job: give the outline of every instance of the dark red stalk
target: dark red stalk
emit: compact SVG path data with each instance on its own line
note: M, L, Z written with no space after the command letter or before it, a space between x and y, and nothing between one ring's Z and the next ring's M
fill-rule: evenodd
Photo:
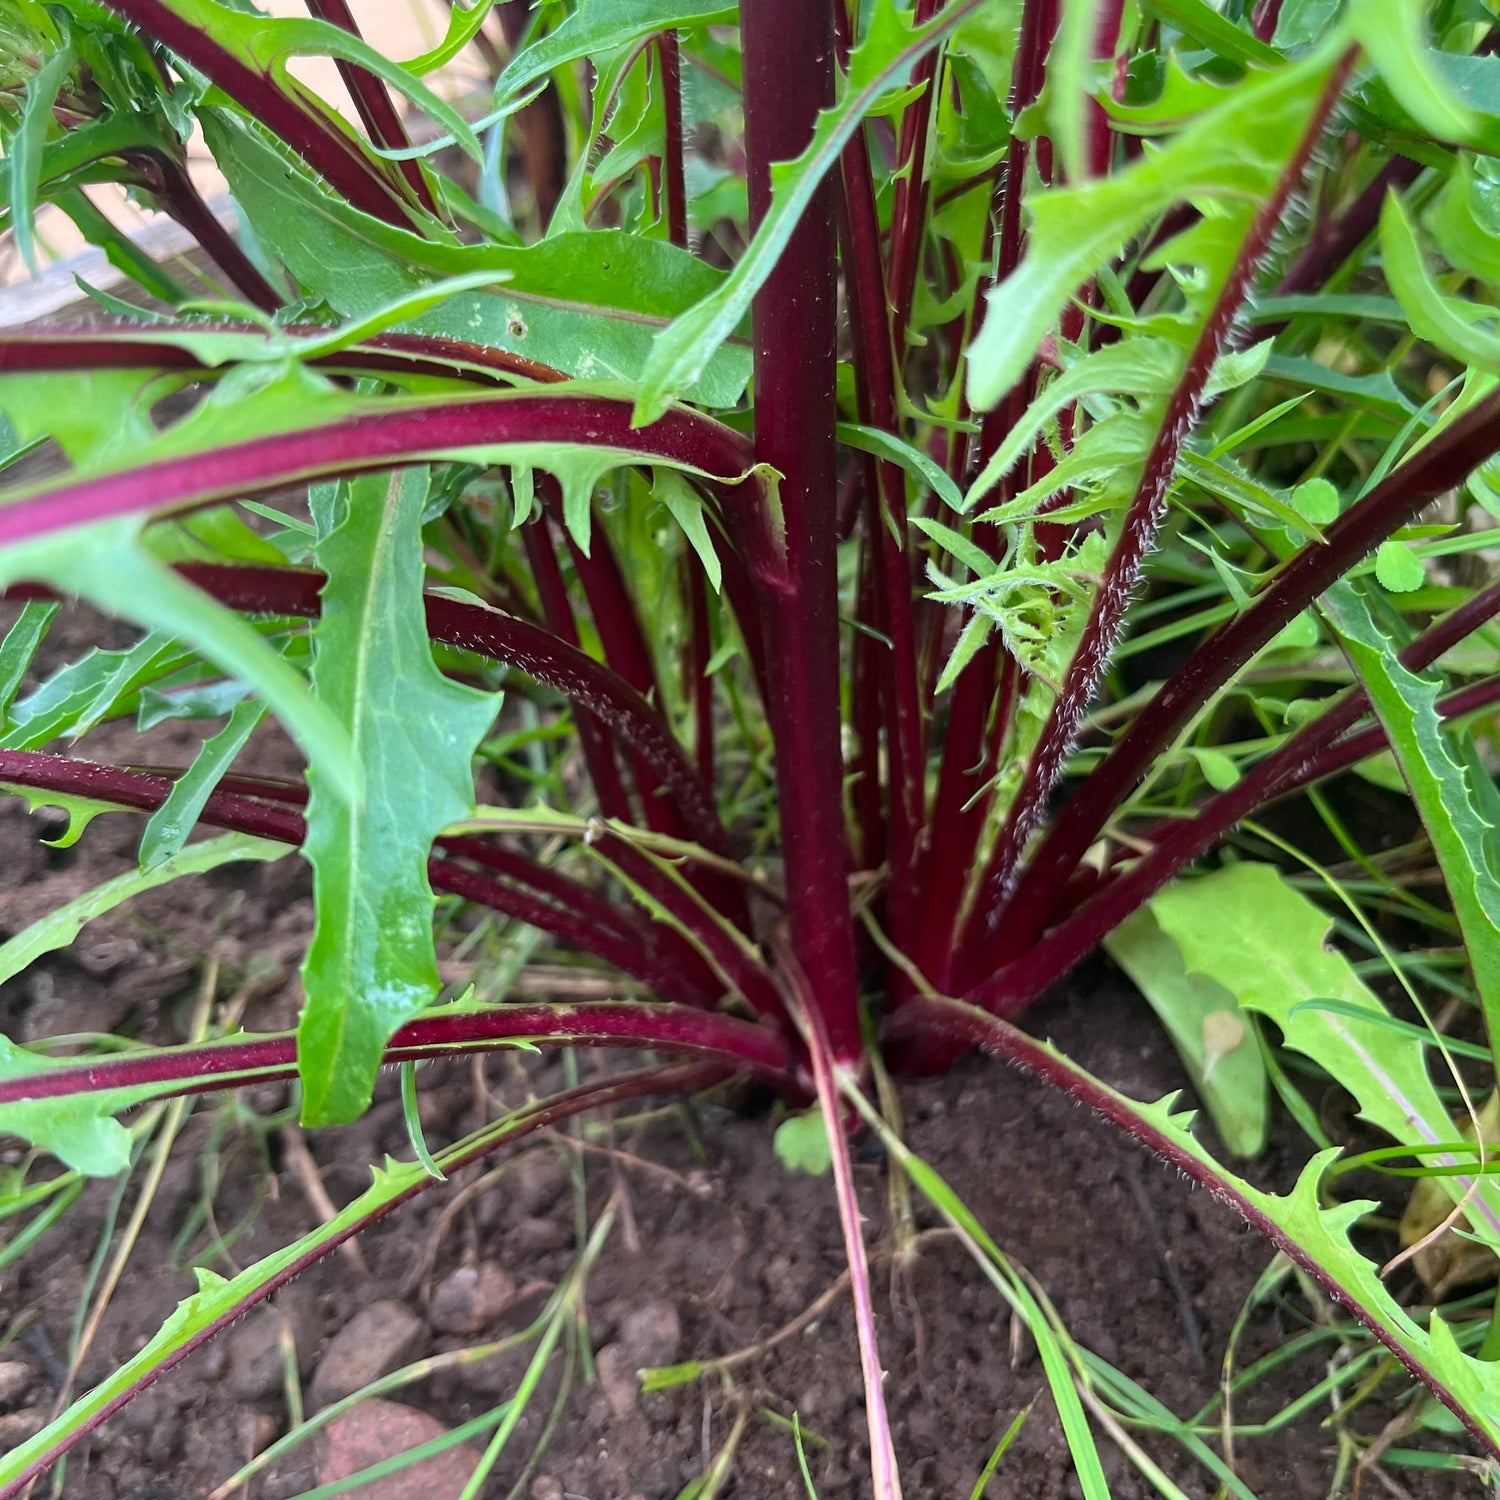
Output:
M164 341L173 332L265 334L250 324L210 323L145 325L105 320L86 329L34 326L27 330L0 332L0 373L127 368L215 371L190 350ZM514 385L518 379L546 385L569 379L551 367L489 346L441 336L390 333L377 335L355 347L308 361L313 368L361 372L389 372L398 376L429 375L487 385ZM315 337L331 330L320 325L298 324L278 328L278 336Z
M1020 678L998 638L992 638L972 659L953 686L921 881L921 915L918 925L918 966L932 983L947 989L964 898L992 800L989 792L974 796L989 780L981 769L995 762L999 746L990 731L992 718L1002 739L1013 708ZM1019 267L1023 250L1022 197L1032 156L1032 141L1012 136L996 184L1000 221L989 223L982 257L988 260L994 236L995 283L1006 280ZM1025 0L1008 104L1012 120L1039 99L1045 78L1045 62L1058 22L1057 0ZM1024 411L1035 389L1035 368L983 419L977 439L955 441L952 451L960 480L986 462ZM972 533L976 543L993 555L1000 541L993 527L976 524ZM975 301L973 334L977 335L985 315L987 300L981 295ZM941 646L930 653L929 669L938 671Z
M259 271L235 239L204 202L181 161L166 152L127 153L126 160L134 160L162 210L190 234L221 269L240 294L264 312L275 313L285 300Z
M1406 157L1393 156L1342 214L1331 220L1319 220L1305 247L1283 276L1275 289L1275 295L1290 295L1310 291L1324 285L1345 261L1376 229L1383 204L1389 191L1399 192L1414 182L1423 169L1421 164Z
M1284 0L1256 0L1252 18L1252 28L1257 39L1269 44L1276 31Z
M212 34L177 15L163 0L106 0L108 7L139 28L144 36L167 47L212 81L276 136L353 206L385 222L405 228L412 227L389 179L356 144L329 120L280 87L273 78L248 66L213 39Z
M359 65L341 58L336 60L336 66L372 142L379 147L390 150L406 150L411 142L383 81ZM309 12L357 37L361 34L346 0L307 0ZM439 210L419 161L407 159L394 163L418 202L436 217Z
M523 537L546 622L555 635L576 649L579 641L572 605L563 581L548 520L545 515L523 528ZM631 801L616 759L615 745L587 708L575 708L574 721L584 759L604 816L626 822L635 822ZM614 861L648 897L685 922L691 932L715 926L699 912L685 913L680 899L683 894L648 861L628 849ZM680 933L664 927L660 944L671 954L674 965L692 977L699 988L716 996L722 982L702 953L690 945ZM715 929L708 934L711 943L721 936Z
M1362 733L1347 735L1370 706L1362 687L1346 693L1254 766L1234 786L1209 799L1190 819L1170 822L1155 836L1154 847L1027 951L971 993L971 1003L1013 1017L1085 957L1109 933L1191 863L1196 861L1256 807L1353 763L1385 746L1379 724ZM1411 671L1422 671L1500 611L1499 582L1473 596L1402 649L1399 660ZM1447 697L1439 706L1444 713L1468 712L1491 701L1495 683L1483 683Z
M501 1043L525 1041L546 1047L585 1046L660 1050L747 1069L784 1084L796 1063L787 1039L764 1026L698 1008L640 1001L578 1003L512 1003L449 1015L436 1014L401 1026L387 1043L385 1062L480 1049ZM106 1054L0 1082L0 1106L166 1083L190 1084L213 1078L220 1088L233 1086L233 1075L288 1076L296 1072L297 1037L292 1033L237 1038L217 1043L153 1049L143 1054Z
M890 868L890 891L886 909L886 926L898 948L907 950L914 917L919 838L925 821L925 760L923 712L912 595L913 562L905 546L908 533L904 475L896 463L866 458L866 544L871 560L875 617L872 621L887 645L863 639L855 649L873 652L879 667L884 718L889 824L886 855ZM896 365L892 345L891 310L881 263L876 198L864 134L856 131L842 154L843 211L840 217L844 254L845 282L855 354L856 406L862 423L899 436Z
M662 699L654 663L635 605L607 535L595 515L588 554L584 552L564 529L566 543L576 576L581 583L609 666L647 702L660 705ZM684 833L671 802L662 796L662 783L649 764L632 752L631 769L646 823L653 830L678 838ZM563 528L561 489L545 475L539 487L549 517L556 526Z
M544 515L525 526L521 534L548 631L570 648L581 652L577 623L558 562L549 521ZM610 738L602 732L591 708L575 706L574 719L584 760L603 816L631 823L636 819Z
M787 583L779 590L762 581L769 697L767 712L774 733L781 828L793 947L810 981L840 1063L852 1065L862 1054L853 932L847 886L849 855L843 814L835 500L835 409L836 276L833 185L822 182L753 305L756 402L754 456L780 473ZM743 0L741 18L745 126L751 230L759 227L770 204L770 163L796 159L810 139L819 110L833 103L833 39L829 4L806 0Z
M1345 769L1386 748L1388 743L1382 726L1372 725L1352 733L1309 761L1293 776L1278 784L1273 795L1279 797ZM1500 677L1491 677L1439 697L1435 705L1436 711L1445 720L1456 720L1492 707L1500 700Z
M394 401L324 425L223 446L210 452L156 460L122 472L66 481L16 495L0 508L0 543L25 540L71 526L145 511L164 514L271 491L296 483L391 468L407 462L494 443L575 444L619 449L632 461L688 463L731 485L751 467L742 437L711 419L678 407L647 427L632 428L629 400L519 389L489 395ZM745 503L760 504L758 482L748 479Z
M564 946L598 957L667 997L689 1004L713 1006L719 990L686 978L681 967L573 912L540 899L517 887L464 868L445 858L435 857L428 862L428 877L434 889L463 897L551 933ZM171 779L38 752L0 751L0 781L54 793L80 796L152 812L165 800L173 784ZM199 819L206 824L300 846L306 829L299 812L217 790L211 795Z
M1215 363L1229 346L1236 319L1250 291L1256 273L1353 67L1352 49L1336 65L1314 109L1297 148L1271 194L1257 212L1234 265L1199 336L1166 409L1080 641L986 870L987 895L963 944L971 960L963 983L972 983L977 974L1022 950L1029 938L1005 933L1004 921L1022 853L1043 812L1112 653L1133 590L1166 509L1166 499L1182 444L1190 431Z
M62 1435L0 1491L0 1500L12 1500L85 1436L202 1345L347 1240L435 1185L438 1179L424 1173L411 1187L372 1213L291 1260L240 1304L194 1335L182 1348L170 1353L84 1423ZM510 1124L446 1161L449 1174L500 1147L589 1109L611 1106L642 1096L659 1093L693 1094L727 1077L722 1065L697 1063L639 1070L616 1079L590 1083L527 1107Z
M928 1039L950 1050L978 1047L1017 1066L1024 1074L1066 1094L1120 1130L1232 1208L1313 1279L1332 1299L1341 1304L1453 1413L1487 1454L1500 1453L1475 1419L1432 1372L1428 1370L1284 1230L1199 1157L1123 1104L1117 1096L1068 1060L1005 1022L954 1000L917 999L893 1014L887 1028L893 1038Z
M892 309L892 338L898 364L904 364L905 336L911 313L927 215L929 188L926 178L926 152L935 103L939 52L935 49L923 56L913 73L911 85L923 91L903 113L897 157L897 169L891 213L889 286ZM912 19L915 26L925 25L936 14L943 0L916 0Z
M687 248L687 201L685 183L685 151L683 127L680 46L676 31L665 31L657 36L655 44L664 114L664 162L666 214L670 242L682 248Z
M695 762L700 778L712 795L717 773L715 743L713 682L706 672L712 657L712 644L707 581L695 559L689 561L684 557L683 584L687 597L689 632L682 654L685 695L692 708Z
M1437 496L1461 483L1473 469L1500 448L1500 394L1492 394L1460 417L1324 531L1324 542L1307 545L1281 568L1248 608L1219 628L1165 684L1076 791L1029 862L1007 912L1008 940L1018 952L1035 940L1054 910L1056 894L1116 809L1187 722L1262 648L1326 589Z

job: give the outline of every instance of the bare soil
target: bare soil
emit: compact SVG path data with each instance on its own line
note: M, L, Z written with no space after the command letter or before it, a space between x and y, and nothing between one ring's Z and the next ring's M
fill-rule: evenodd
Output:
M742 1411L748 1415L727 1495L749 1500L804 1496L787 1421L797 1412L820 1498L869 1494L858 1356L846 1298L732 1374L641 1397L630 1374L636 1365L718 1357L767 1339L837 1283L844 1262L829 1182L787 1172L774 1157L766 1101L741 1098L660 1109L589 1138L536 1137L500 1177L475 1186L491 1162L431 1190L361 1239L362 1264L336 1252L282 1294L309 1411L391 1345L382 1368L524 1327L576 1257L578 1225L614 1198L618 1222L587 1287L587 1339L599 1376L577 1372L540 1465L522 1472L554 1404L564 1361L556 1357L485 1494L669 1500L702 1471ZM1046 1291L1075 1338L1185 1416L1215 1396L1231 1329L1271 1250L1234 1216L1081 1111L997 1064L976 1060L901 1090L910 1141L970 1205L1004 1251ZM908 1497L967 1497L988 1454L1019 1410L1041 1395L986 1493L993 1500L1059 1500L1079 1494L1035 1349L959 1246L929 1234L903 1276L891 1274L886 1163L865 1141L858 1160L897 1445ZM219 1002L240 1002L248 1029L290 1026L298 1003L296 970L310 930L307 873L292 855L273 865L235 866L146 895L0 989L0 1027L13 1038L113 1030L159 1041L183 1038L209 966L217 965ZM264 1085L235 1096L199 1095L80 1377L84 1388L136 1351L192 1286L192 1258L230 1274L317 1223L296 1133L273 1119L287 1102L284 1085ZM72 1454L61 1491L72 1500L163 1500L204 1495L288 1426L287 1369L264 1308L177 1367ZM134 1206L140 1172L125 1193L99 1182L0 1280L0 1360L25 1367L0 1383L0 1447L25 1438L53 1403L96 1256ZM1130 1094L1153 1098L1183 1084L1176 1058L1145 1006L1101 963L1033 1013L1033 1026ZM0 805L0 937L133 863L140 823L126 814L99 817L74 850L48 850L37 838L56 823L10 799ZM445 1144L528 1096L565 1085L566 1060L508 1054L423 1068L421 1113L430 1145ZM1275 1434L1236 1441L1236 1471L1262 1500L1324 1500L1339 1446L1324 1401ZM391 1079L358 1125L304 1137L326 1194L343 1204L366 1186L369 1162L411 1153ZM393 1395L451 1429L512 1393L529 1355L525 1350L439 1374ZM1277 1369L1235 1404L1237 1421L1265 1421L1325 1376L1334 1343ZM1235 1353L1239 1369L1330 1313L1288 1293L1253 1312ZM183 764L202 730L167 724L144 751L127 728L99 730L82 749L101 758ZM294 1496L328 1478L326 1446L315 1440L253 1482L255 1500ZM1217 1484L1172 1445L1146 1435L1144 1445L1190 1496L1214 1496ZM1289 1185L1306 1150L1288 1125L1251 1173L1263 1183ZM1481 1493L1478 1480L1401 1469L1402 1492L1421 1499ZM1107 1437L1100 1449L1116 1500L1154 1494ZM1394 1377L1348 1422L1373 1435L1399 1410L1404 1386ZM446 1500L457 1491L408 1477L415 1500ZM614 1055L581 1054L583 1076L627 1065ZM270 740L261 753L273 763L290 752ZM357 1348L338 1335L358 1315ZM918 1202L918 1227L938 1222Z

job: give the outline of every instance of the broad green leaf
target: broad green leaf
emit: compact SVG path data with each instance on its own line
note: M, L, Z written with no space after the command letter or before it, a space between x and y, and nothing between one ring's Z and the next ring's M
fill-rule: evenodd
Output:
M83 597L107 612L187 642L226 674L250 684L316 766L326 792L348 804L359 797L359 772L346 730L309 690L301 677L245 620L220 605L152 557L139 544L140 519L133 517L18 543L0 551L0 587L19 579L43 580L61 591Z
M57 97L73 66L74 56L71 46L64 46L49 57L27 84L16 129L6 143L5 153L9 166L9 191L10 225L21 260L34 277L38 272L33 223L46 136Z
M190 767L174 783L169 794L148 820L140 842L139 861L142 871L152 871L182 850L208 799L266 712L264 705L249 699L235 704L226 726L203 744Z
M237 833L223 835L188 846L148 871L128 871L72 899L0 945L0 984L14 977L41 956L68 947L88 922L105 914L140 893L162 886L183 876L200 874L235 861L273 861L290 852L285 844Z
M1266 1146L1269 1092L1261 1051L1232 993L1205 975L1187 973L1180 948L1161 928L1149 910L1141 910L1105 938L1105 949L1136 985L1167 1030L1197 1091L1230 1153L1241 1158L1257 1157Z
M352 742L366 787L362 804L354 808L332 795L316 765L309 769L308 831L303 850L315 872L316 929L302 973L307 998L298 1031L305 1120L316 1125L351 1120L368 1105L383 1047L395 1029L431 1002L439 988L431 918L435 903L425 869L437 832L473 812L472 757L498 710L497 698L446 680L432 661L422 600L424 566L421 524L427 493L427 470L413 467L393 476L369 476L351 482L344 515L314 551L327 577L314 643L313 685Z
M1074 292L1161 213L1181 201L1215 200L1242 206L1267 198L1301 137L1334 62L1331 49L1321 49L1312 57L1264 75L1254 75L1228 92L1221 103L1184 128L1158 150L1111 176L1030 195L1031 221L1026 254L1015 272L991 291L981 332L969 350L968 394L974 408L987 411L1015 384Z
M861 121L887 90L905 82L912 66L979 4L979 0L954 0L926 25L913 28L909 11L898 10L892 0L877 0L859 45L852 51L837 105L820 113L809 147L794 162L771 164L772 200L761 224L724 284L655 337L637 398L635 421L643 425L659 417L678 394L688 394L704 372L711 357L738 328L812 198Z
M1422 1045L1384 1025L1385 1009L1343 956L1326 945L1331 919L1315 904L1293 888L1274 866L1242 861L1201 877L1174 882L1152 899L1150 910L1162 930L1179 948L1186 973L1209 979L1234 996L1239 1005L1269 1017L1282 1031L1286 1045L1316 1060L1356 1099L1361 1117L1400 1143L1438 1143L1453 1139L1449 1114L1430 1079ZM1500 1243L1500 1186L1485 1178L1478 1187L1473 1219L1489 1243ZM1476 1180L1458 1175L1443 1179L1457 1200ZM1339 1012L1319 1010L1305 1001L1340 1001ZM1354 1018L1353 1006L1371 1013L1368 1024ZM1455 1164L1456 1158L1438 1156L1439 1165Z
M1463 765L1457 759L1436 707L1440 685L1431 675L1413 673L1399 662L1394 644L1377 625L1355 585L1342 581L1322 596L1321 609L1370 698L1432 842L1461 932L1493 1049L1500 1044L1500 881L1491 865L1488 842L1493 830L1481 811Z
M1413 332L1468 366L1500 373L1500 337L1484 331L1465 316L1465 305L1445 297L1428 273L1414 229L1398 197L1391 193L1384 202L1380 224L1380 239L1385 276L1407 315ZM1495 310L1475 308L1471 312L1493 323Z
M505 285L446 297L439 306L404 320L398 331L456 338L492 346L585 379L635 381L644 369L656 331L724 283L724 275L687 252L664 242L615 230L558 234L532 246L466 245L424 238L362 214L326 189L292 158L230 116L208 111L203 118L206 138L263 243L281 259L299 283L347 318L363 320L415 294L427 293L436 279L487 274ZM683 394L708 406L729 407L738 402L750 375L749 347L735 340L712 353Z

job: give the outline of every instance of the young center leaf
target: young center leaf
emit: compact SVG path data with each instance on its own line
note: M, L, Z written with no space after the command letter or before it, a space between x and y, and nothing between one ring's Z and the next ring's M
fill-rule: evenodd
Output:
M316 924L303 972L306 1000L298 1033L305 1120L312 1125L349 1121L368 1106L382 1048L396 1028L430 1003L440 989L431 923L434 900L425 869L435 834L474 810L471 757L497 711L497 697L448 681L430 655L422 598L423 550L421 527L429 480L424 467L395 474L361 477L343 490L344 514L332 517L315 551L326 576L311 679L319 698L347 728L364 776L365 796L356 808L329 795L313 767L304 853L314 868Z

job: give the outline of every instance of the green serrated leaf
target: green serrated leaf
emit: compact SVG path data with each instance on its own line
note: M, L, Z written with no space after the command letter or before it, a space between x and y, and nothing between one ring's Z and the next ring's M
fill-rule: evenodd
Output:
M314 549L327 578L314 643L313 687L350 738L364 778L365 800L355 809L331 795L316 767L309 769L308 833L303 848L315 874L316 929L302 973L307 998L298 1033L305 1120L314 1125L355 1119L368 1104L383 1047L396 1028L431 1003L439 988L431 918L435 903L425 870L432 842L441 829L473 812L472 757L497 712L497 698L446 680L432 661L422 600L423 566L422 517L427 495L427 470L413 467L395 476L374 475L351 482L343 519Z
M41 601L28 601L0 643L0 734L10 727L9 714L17 693L39 647L59 609L56 603Z
M67 1166L86 1175L104 1177L116 1175L130 1165L131 1134L111 1114L101 1096L84 1096L26 1101L0 1105L0 1132L16 1135L52 1153ZM0 1035L0 1079L24 1078L66 1064L27 1051Z
M47 59L27 84L16 128L7 142L5 154L9 167L9 189L10 223L16 246L24 264L33 276L38 274L33 223L46 136L56 99L73 66L74 56L71 45L64 45Z
M683 531L701 562L711 587L718 593L722 582L722 568L705 520L702 500L682 475L672 469L658 468L653 473L652 493L666 508Z
M349 803L359 796L359 775L346 731L308 691L304 680L245 620L221 606L147 553L140 543L140 520L133 517L41 537L0 550L0 588L18 579L43 580L63 592L83 597L107 612L188 642L227 675L249 683L317 767L328 793Z
M1356 1099L1361 1117L1399 1142L1432 1144L1453 1138L1448 1113L1429 1076L1422 1046L1384 1025L1385 1009L1341 954L1326 945L1331 919L1272 866L1245 860L1199 878L1175 881L1153 899L1149 909L1165 934L1178 945L1187 974L1205 977L1229 992L1241 1006L1269 1017L1282 1031L1286 1045L1316 1060ZM1456 1175L1443 1180L1457 1199L1478 1181L1475 1220L1489 1241L1500 1244L1500 1184ZM1340 1001L1338 1012L1305 1006L1306 1000ZM1370 1013L1369 1024L1351 1018L1351 1006Z
M1413 673L1399 662L1394 644L1378 626L1357 586L1346 581L1335 585L1323 596L1320 607L1372 702L1432 842L1459 925L1493 1048L1500 1037L1500 881L1490 863L1489 840L1492 830L1479 807L1464 767L1458 762L1436 706L1440 684L1430 676Z

